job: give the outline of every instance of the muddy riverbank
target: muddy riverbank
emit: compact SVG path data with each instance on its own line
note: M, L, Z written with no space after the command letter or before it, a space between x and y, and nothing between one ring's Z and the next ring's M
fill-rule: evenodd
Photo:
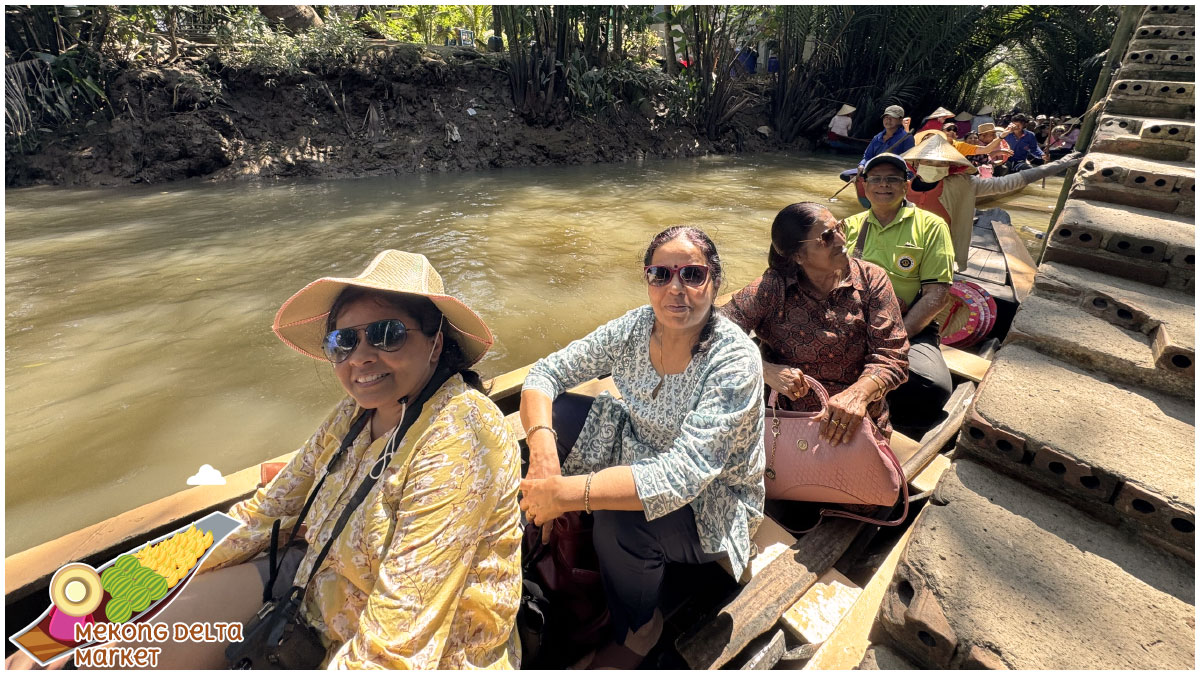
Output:
M423 172L467 171L490 168L579 164L807 148L804 141L785 146L758 129L769 124L769 86L765 78L750 83L756 100L737 114L723 137L713 142L688 125L671 122L664 96L586 117L570 116L551 126L529 126L514 107L502 56L460 48L422 49L411 44L377 44L352 65L286 75L233 67L215 52L152 69L127 69L111 78L107 93L111 109L48 138L37 152L25 156L6 151L6 186L43 184L86 187L165 182L198 177L215 181L244 178L301 177L331 178Z

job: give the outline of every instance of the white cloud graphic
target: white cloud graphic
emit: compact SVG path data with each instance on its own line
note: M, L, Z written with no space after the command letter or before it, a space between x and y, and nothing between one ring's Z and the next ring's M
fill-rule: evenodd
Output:
M188 485L225 485L226 481L221 472L217 470L210 465L206 464L201 466L196 475L189 477L186 481Z

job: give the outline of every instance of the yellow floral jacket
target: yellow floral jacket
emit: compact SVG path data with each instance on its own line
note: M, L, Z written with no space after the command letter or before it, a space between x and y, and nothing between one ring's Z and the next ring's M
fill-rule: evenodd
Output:
M306 618L327 638L329 668L517 668L521 657L515 625L521 593L520 545L521 537L517 492L520 478L520 456L516 441L496 404L454 375L432 396L381 478L346 525L311 584L305 599ZM340 404L272 482L228 512L245 524L214 551L205 567L214 569L246 561L268 548L272 522L281 518L281 532L289 533L319 473L324 470L360 409L349 396ZM307 581L315 559L353 493L371 470L389 436L371 441L365 428L322 487L306 519L308 549L295 578Z

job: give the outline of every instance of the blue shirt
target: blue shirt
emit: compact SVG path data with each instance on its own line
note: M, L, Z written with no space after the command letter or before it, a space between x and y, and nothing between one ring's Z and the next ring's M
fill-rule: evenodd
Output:
M914 147L914 141L911 135L906 132L902 128L898 128L893 136L885 140L886 129L874 136L864 153L860 166L864 165L872 158L886 151L895 154L900 154ZM890 147L900 141L895 147Z
M1004 139L1013 151L1012 161L1017 162L1026 160L1031 156L1038 158L1043 158L1043 153L1038 145L1036 135L1026 130L1018 137L1016 133L1011 134Z

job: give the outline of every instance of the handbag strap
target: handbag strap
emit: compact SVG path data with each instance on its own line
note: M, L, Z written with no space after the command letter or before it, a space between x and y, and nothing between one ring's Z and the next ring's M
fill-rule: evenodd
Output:
M335 524L334 528L314 563L308 579L303 587L294 586L291 593L296 594L296 588L300 589L296 598L297 603L301 602L312 580L320 569L321 565L353 513L363 501L382 475L381 471L379 477L373 477L369 474L351 499ZM400 425L395 434L380 452L379 460L388 453L388 446L399 443L420 414L423 406L453 373L440 365L414 402L407 406Z
M311 491L302 508L292 529L287 542L282 548L285 550L291 546L319 491L326 479L359 435L372 415L373 410L363 410L352 422L337 451L326 466L325 472ZM272 591L282 565L282 556L276 556L279 550L278 537L281 521L277 519L272 525L269 558L269 566L270 574L263 592L263 602L270 602L273 598Z

